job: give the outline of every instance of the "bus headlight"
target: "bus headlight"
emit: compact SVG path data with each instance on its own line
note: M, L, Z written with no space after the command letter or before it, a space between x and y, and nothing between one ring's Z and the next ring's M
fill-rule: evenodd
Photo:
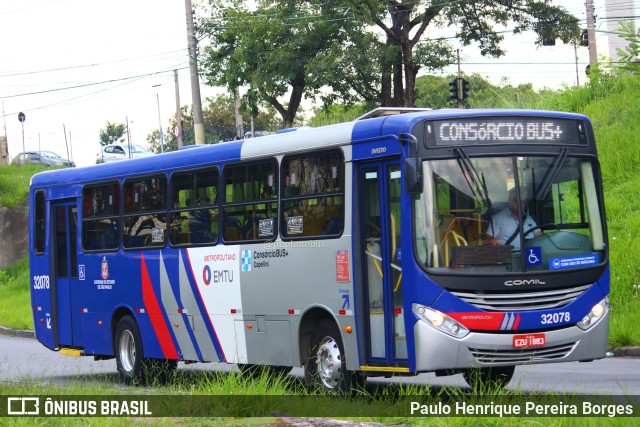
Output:
M465 336L469 333L469 329L445 314L431 308L417 304L413 304L412 307L414 313L423 321L438 330L454 337L461 338Z
M608 297L606 297L595 305L592 308L588 314L582 318L580 322L577 323L577 326L584 330L588 330L598 322L607 312L609 308L609 302Z

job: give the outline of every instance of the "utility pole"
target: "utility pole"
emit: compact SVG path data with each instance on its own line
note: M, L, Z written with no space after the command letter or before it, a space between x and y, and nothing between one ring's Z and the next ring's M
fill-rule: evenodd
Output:
M63 132L64 134L66 147L67 159L71 159L70 155L69 154L69 144L67 139L66 128L64 124L63 125Z
M595 29L595 24L594 7L593 0L586 0L587 27L588 37L588 44L589 54L590 66L595 67L597 62L596 38Z
M578 63L577 44L579 42L575 41L574 42L574 55L575 59L576 75L576 86L580 86L579 72Z
M197 40L195 35L195 31L193 19L193 12L191 0L185 0L186 15L187 21L187 27L188 49L190 60L191 88L192 90L192 104L194 128L194 132L195 144L205 144L205 135L202 110L197 61Z
M156 92L157 100L158 117L159 123L159 129L160 145L161 153L164 153L164 138L162 128L161 116L160 111L159 95L158 91ZM151 87L159 87L162 85L160 84L156 84L158 85L154 85Z
M1 147L3 151L1 154L4 163L0 162L0 164L8 164L9 162L8 140L7 135L6 118L4 105L4 101L2 101L2 110L4 125L4 145L3 147L1 143L0 145L0 149Z
M177 136L178 148L183 147L183 131L182 124L181 109L179 91L178 70L174 68L175 95L176 93L176 123L177 133L176 138Z
M130 136L129 123L128 116L126 116L126 122L127 136L127 140L128 146L129 158L132 158L131 151L132 146L131 145L131 140Z

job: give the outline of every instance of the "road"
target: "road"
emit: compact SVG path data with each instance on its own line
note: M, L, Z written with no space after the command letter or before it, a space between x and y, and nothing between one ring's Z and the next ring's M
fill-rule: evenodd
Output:
M586 363L573 362L517 367L513 378L507 389L531 392L549 392L592 395L640 395L640 359L617 357ZM64 356L49 350L34 339L5 336L0 335L0 381L34 382L60 384L69 383L92 383L99 382L118 383L114 360L95 361L90 357L74 357ZM401 382L440 387L453 387L468 388L461 375L446 377L437 377L433 374L422 374L415 377L402 378L398 380L372 379L371 383ZM221 370L228 371L235 368L231 365L210 363L204 364L179 365L179 369L193 371ZM301 376L302 369L293 369L292 375Z

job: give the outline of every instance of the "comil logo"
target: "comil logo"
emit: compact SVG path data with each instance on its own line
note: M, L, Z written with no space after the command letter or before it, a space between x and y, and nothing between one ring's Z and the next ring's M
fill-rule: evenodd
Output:
M40 402L38 397L9 397L7 400L7 415L40 415Z
M509 280L504 282L505 286L516 286L537 285L543 285L547 283L538 279L531 279L525 280L527 279L523 280Z

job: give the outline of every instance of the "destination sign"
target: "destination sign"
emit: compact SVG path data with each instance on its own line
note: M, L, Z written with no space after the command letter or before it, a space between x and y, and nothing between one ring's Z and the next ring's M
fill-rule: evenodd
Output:
M573 144L578 145L587 143L584 137L583 125L579 126L579 122L574 120L546 118L520 117L515 118L503 117L481 117L479 118L460 118L429 123L427 125L427 133L430 145L442 146L455 145L496 144L520 143L525 144Z

